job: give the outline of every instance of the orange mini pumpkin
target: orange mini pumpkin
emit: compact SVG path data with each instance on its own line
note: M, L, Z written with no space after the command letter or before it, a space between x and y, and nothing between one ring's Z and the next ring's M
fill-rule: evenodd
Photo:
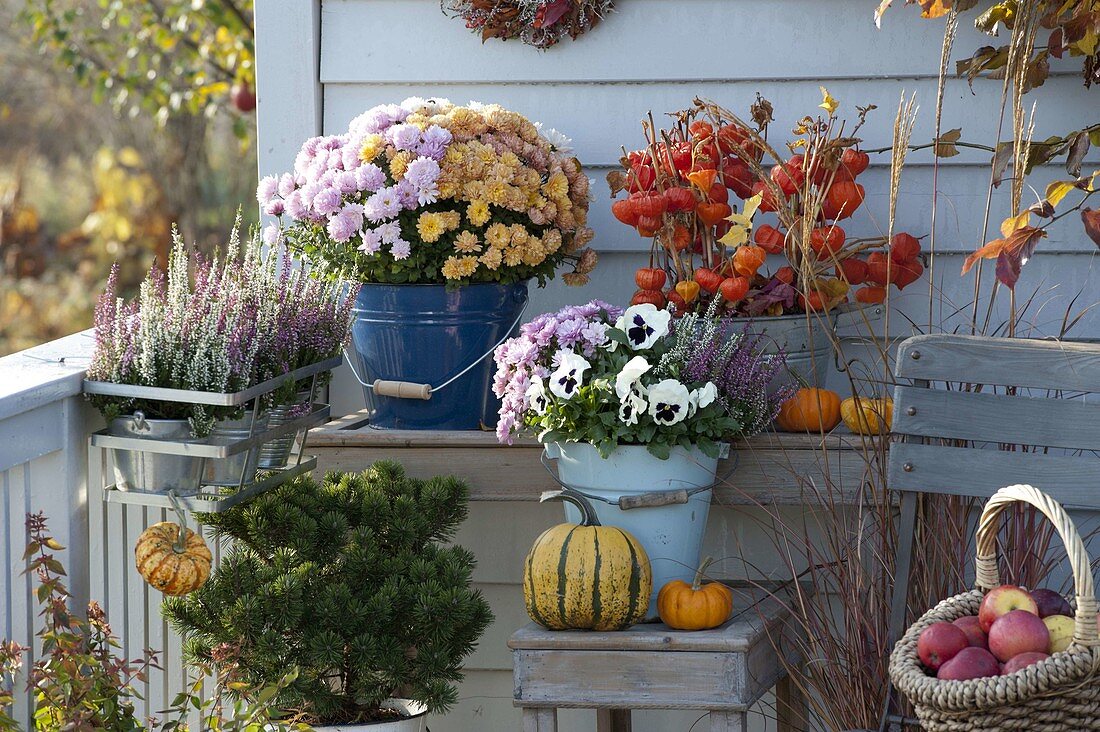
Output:
M681 580L673 580L664 585L658 594L657 603L658 612L661 619L669 627L680 630L703 630L717 627L728 620L732 612L733 602L731 590L724 584L717 582L702 583L702 577L712 562L708 556L697 570L693 582L689 584Z
M844 400L841 406L841 412L845 423L853 433L864 435L879 435L890 431L892 424L893 401L889 398L857 398L853 397Z
M841 401L838 393L825 389L808 387L799 389L793 396L782 404L775 421L780 430L791 432L827 432L836 427L841 421Z
M201 587L209 579L212 563L212 555L202 536L189 529L185 529L183 545L179 544L180 526L171 522L159 522L145 530L139 537L135 547L135 561L139 574L152 586L167 595L177 596L187 594Z

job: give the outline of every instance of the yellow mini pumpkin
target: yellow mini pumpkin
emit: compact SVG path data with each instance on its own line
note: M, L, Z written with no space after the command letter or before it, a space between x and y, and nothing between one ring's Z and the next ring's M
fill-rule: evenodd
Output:
M828 432L839 424L841 419L839 395L831 390L810 387L800 389L789 399L782 404L775 421L780 430L792 432Z
M689 584L681 580L673 580L664 585L658 593L657 604L659 614L662 621L671 628L682 630L703 630L717 627L727 621L732 613L733 603L732 593L729 587L719 582L702 583L702 578L713 560L706 558L697 570L693 582Z
M853 433L865 435L879 435L890 431L892 424L893 401L889 398L857 398L851 397L844 400L841 406L841 415L846 425Z
M135 547L135 559L138 572L149 584L165 594L177 596L187 594L201 587L209 578L212 562L212 554L200 534L186 528L183 546L177 543L181 526L171 522L159 522L145 530L139 537Z
M649 559L642 545L629 533L617 527L600 525L588 501L578 493L567 489L543 498L558 497L579 507L582 515L581 524L559 524L545 531L536 540L525 561L524 578L524 595L527 612L535 622L552 630L585 629L602 631L621 630L644 619L652 590L652 578Z

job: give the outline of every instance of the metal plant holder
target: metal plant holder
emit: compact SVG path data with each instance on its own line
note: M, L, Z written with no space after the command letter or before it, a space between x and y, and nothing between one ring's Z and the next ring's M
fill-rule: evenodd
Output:
M90 381L84 381L84 393L196 404L246 407L246 418L237 423L224 425L202 441L175 434L160 436L147 431L113 426L91 434L90 446L115 451L119 482L105 489L104 501L173 509L177 506L195 512L218 513L316 468L316 458L304 455L308 430L329 420L329 405L314 402L319 375L341 365L342 355L295 370L236 393L215 393ZM302 409L280 420L268 420L262 409L263 398L283 385L310 379ZM190 466L186 479L194 479L199 485L193 492L172 483L185 465ZM272 454L271 445L278 445L281 460L264 460L260 457ZM136 416L129 421L135 425L153 422ZM165 490L151 492L146 486L167 485Z

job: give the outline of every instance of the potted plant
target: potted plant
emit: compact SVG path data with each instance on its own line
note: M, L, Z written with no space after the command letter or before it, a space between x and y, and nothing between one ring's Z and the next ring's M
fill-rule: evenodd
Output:
M569 284L583 284L596 262L596 253L584 248L593 236L587 222L589 183L565 138L497 105L456 106L447 101L410 98L398 105L378 105L353 120L345 133L308 139L297 156L293 172L261 179L257 195L266 212L281 220L266 230L270 241L284 237L294 251L330 279L362 283L355 306L354 341L360 377L374 427L416 429L474 429L493 422L497 410L489 391L491 351L518 326L531 278L543 286L561 264L572 263L573 270L562 278ZM378 381L415 383L420 389L385 392Z
M232 393L339 354L348 333L351 303L337 286L309 278L273 249L265 253L258 237L252 236L242 251L236 226L224 255L208 259L190 254L176 233L166 272L152 268L135 299L126 301L117 294L117 268L113 271L95 312L95 348L87 373L88 381L199 392ZM183 395L176 401L90 393L88 399L102 413L114 435L187 442L239 437L260 431L294 409L295 384L289 384L270 397L270 413L255 414L242 408L194 404ZM200 484L227 485L251 482L258 466L282 467L290 444L253 449L225 459L203 461L193 456L160 454L134 450L115 450L115 468L120 489L162 493L172 489L179 495L195 494Z
M231 549L203 587L186 597L166 598L163 614L183 637L186 657L221 668L231 658L237 679L247 688L268 684L291 668L299 668L298 677L275 698L275 703L321 729L400 732L421 730L424 712L446 710L456 699L461 663L491 620L490 609L478 591L469 588L474 559L465 548L447 544L466 514L468 487L456 478L445 477L422 480L409 479L398 464L379 462L360 475L331 473L319 482L306 474L245 504L203 519L217 537L232 539Z
M678 312L701 312L717 300L720 312L753 319L755 331L768 333L775 346L785 348L790 366L812 384L822 385L826 365L832 360L828 332L853 296L858 306L879 306L891 285L901 289L921 277L920 241L906 233L866 238L848 237L840 224L861 208L866 192L857 179L869 164L869 154L859 149L858 131L871 107L859 109L859 122L850 130L837 116L838 102L823 89L825 115L804 117L793 131L798 137L787 144L788 153L779 153L767 139L773 106L760 97L752 107L749 123L714 103L696 100L693 106L674 115L675 124L665 130L644 122L646 145L623 156L621 169L607 175L612 195L627 194L612 203L613 216L652 241L649 266L636 271L638 288L631 302L671 303ZM754 226L754 215L775 213L775 222ZM776 255L780 267L767 267L768 255ZM734 199L744 200L738 212Z
M731 319L716 317L717 302L704 314L689 312L675 322L670 311L646 302L623 310L599 301L540 316L522 327L519 336L506 342L495 352L497 371L493 388L503 401L496 434L506 444L520 431L532 431L546 446L547 456L557 459L560 482L588 497L601 523L621 527L640 540L651 560L654 590L648 617L656 618L655 593L671 579L690 580L697 565L718 462L730 439L755 434L768 426L788 393L783 354L763 355L760 336L741 332ZM668 501L647 502L658 507L622 510L620 499L660 491L668 492ZM581 516L567 505L567 518L576 524Z
M130 661L115 654L120 645L108 624L106 614L96 601L89 602L84 615L70 607L71 595L64 583L65 571L54 553L64 548L48 533L46 519L42 513L27 515L28 546L26 575L34 575L39 583L36 595L42 608L43 627L37 635L44 640L43 648L26 673L27 688L35 693L30 712L37 730L110 730L114 732L178 732L197 716L201 721L201 728L233 732L309 730L307 725L280 721L284 717L269 703L271 698L297 678L293 668L266 687L236 688L240 698L233 704L224 704L221 696L234 681L231 667L213 678L209 667L195 666L189 689L178 695L168 710L157 710L163 719L144 721L137 712L134 701L141 698L134 686L143 681L148 670L157 667L157 653L146 649L141 657ZM23 655L29 650L12 641L0 641L0 730L19 730L23 720L13 718L15 680L22 675Z

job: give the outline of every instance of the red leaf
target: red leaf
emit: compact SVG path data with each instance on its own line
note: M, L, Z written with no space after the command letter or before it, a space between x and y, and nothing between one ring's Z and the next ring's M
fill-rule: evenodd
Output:
M1081 211L1081 216L1084 226L1085 232L1094 243L1100 248L1100 210L1093 210L1087 208Z

